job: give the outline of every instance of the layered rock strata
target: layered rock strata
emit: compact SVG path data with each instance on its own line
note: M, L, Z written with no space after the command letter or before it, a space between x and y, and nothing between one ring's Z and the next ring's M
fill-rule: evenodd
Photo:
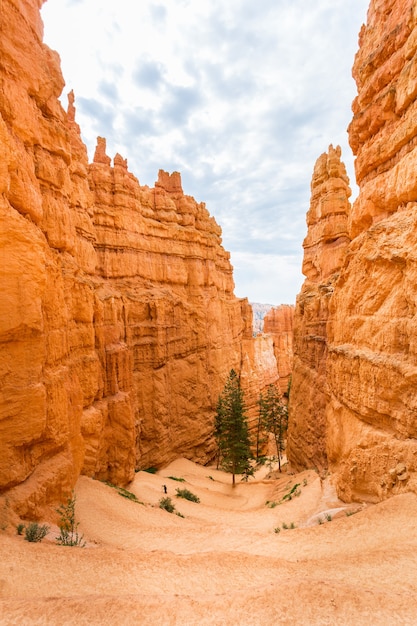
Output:
M355 169L360 192L349 215L347 237L352 240L344 256L337 280L332 281L328 296L318 294L320 286L328 283L321 279L311 287L310 270L316 275L310 249L306 255L307 281L298 299L295 326L295 355L290 455L294 465L309 465L314 459L314 450L321 447L320 459L323 466L327 463L336 476L339 495L345 500L358 499L378 500L405 490L417 491L417 412L416 291L417 197L417 80L417 4L412 0L373 0L370 5L366 26L362 27L353 72L358 88L358 95L353 104L354 116L349 128L349 140L356 158ZM312 322L306 328L306 311ZM312 350L313 343L323 346L318 350ZM312 224L307 239L314 237ZM309 407L305 412L303 402Z
M338 475L338 491L345 499L362 498L381 499L404 489L417 491L417 355L416 340L417 212L417 4L411 0L383 1L371 1L367 24L360 33L360 48L355 59L353 72L358 88L358 95L353 104L354 117L349 128L349 139L356 158L355 167L360 193L352 208L349 224L352 242L346 264L331 303L331 313L328 386L330 399L327 410L329 462ZM407 471L395 471L403 464Z
M311 199L307 219L308 233L303 244L304 250L303 273L307 277L297 298L294 319L294 351L293 372L289 406L290 414L290 423L288 441L288 456L294 468L315 467L322 470L327 468L326 432L325 410L327 402L326 377L327 347L327 324L329 317L329 303L349 244L348 231L349 198L351 193L345 167L341 159L341 149L330 146L328 152L321 155L315 165L311 185Z
M269 383L276 373L264 371L263 350L252 346L252 314L248 301L236 299L229 255L221 246L221 230L203 204L183 193L180 176L161 171L154 189L139 184L119 154L110 162L104 139L99 138L93 164L89 163L75 118L74 95L70 93L67 113L58 102L64 84L57 55L43 44L39 0L3 0L0 45L0 286L0 492L19 515L33 520L71 491L80 473L125 485L137 469L167 463L180 454L203 464L213 456L213 416L218 397L231 367L242 373L252 406L259 392L256 386Z
M264 319L264 332L272 337L274 348L274 352L277 363L280 390L282 394L287 394L289 389L293 365L293 329L294 309L294 305L279 305L281 306L271 308L266 315Z

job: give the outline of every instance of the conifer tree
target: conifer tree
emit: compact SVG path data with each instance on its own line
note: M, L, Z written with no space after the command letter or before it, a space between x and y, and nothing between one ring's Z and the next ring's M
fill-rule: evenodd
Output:
M218 446L220 466L226 471L232 474L232 483L235 487L235 474L243 474L247 478L254 473L249 462L252 458L244 397L240 384L240 380L233 368L230 372L223 391L218 400L214 433Z
M258 431L262 430L273 433L277 451L279 470L281 472L281 462L282 454L285 449L285 437L288 426L288 409L282 398L281 393L274 384L268 386L265 396L261 393L259 401L259 422Z

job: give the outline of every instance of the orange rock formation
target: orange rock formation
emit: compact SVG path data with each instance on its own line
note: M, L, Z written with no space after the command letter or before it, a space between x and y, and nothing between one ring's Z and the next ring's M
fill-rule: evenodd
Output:
M64 85L57 54L42 43L42 24L39 14L40 0L3 0L0 45L0 188L0 294L0 490L22 517L37 518L46 504L55 502L71 489L80 473L122 484L132 479L135 468L166 464L178 455L205 463L213 454L212 426L216 400L231 367L241 372L253 407L261 385L274 381L272 345L258 348L252 344L252 314L248 301L236 299L229 255L221 246L221 230L203 204L183 194L180 175L160 172L154 190L140 185L121 156L116 154L112 167L104 139L99 138L93 164L89 163L75 118L74 94L69 95L68 113L63 110L58 100ZM263 354L269 350L269 361L266 367Z
M272 336L274 348L274 352L277 363L280 389L282 394L287 393L293 366L293 330L294 306L290 305L279 305L281 306L271 308L264 318L264 332Z
M288 456L295 467L316 467L323 469L327 467L325 409L327 401L326 384L327 340L327 324L329 316L329 304L349 242L347 231L350 189L345 167L341 160L341 150L330 146L328 152L320 156L315 165L311 186L311 202L307 217L308 233L304 241L304 253L303 272L306 278L297 300L294 318L294 357L292 383L290 397L290 424L288 440Z
M320 448L322 465L328 464L336 474L339 494L346 500L362 498L377 500L405 490L417 491L417 389L416 385L417 361L415 319L417 298L416 279L417 266L414 252L417 240L417 115L417 6L413 0L373 0L370 5L367 22L360 32L360 48L355 59L353 72L358 88L358 95L353 104L354 117L349 129L350 142L356 157L356 178L361 191L349 214L347 234L351 241L333 281L327 271L322 276L315 266L327 269L329 260L325 250L316 255L309 244L306 252L304 268L307 279L297 302L295 333L296 352L293 381L292 420L289 450L294 465L312 464L316 450ZM312 243L316 237L312 223L306 240ZM322 292L330 287L328 295Z

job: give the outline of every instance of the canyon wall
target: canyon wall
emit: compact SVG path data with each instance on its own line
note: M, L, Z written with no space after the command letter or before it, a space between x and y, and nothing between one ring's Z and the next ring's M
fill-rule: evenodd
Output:
M341 149L330 146L328 152L321 155L315 165L311 185L311 200L307 218L308 233L304 241L304 258L302 270L306 278L296 302L293 333L294 349L293 369L289 408L290 417L287 454L294 468L315 467L324 471L327 467L325 408L328 400L326 386L326 369L328 349L327 324L329 317L329 305L349 243L348 228L349 199L351 192L345 167L341 159Z
M279 378L279 386L282 394L287 394L289 389L293 365L293 331L294 309L294 305L281 305L276 307L272 307L265 316L264 321L264 332L272 337L275 357L276 358Z
M305 264L306 282L297 301L295 340L296 350L292 391L289 454L294 466L313 464L314 449L320 449L320 464L328 467L335 474L339 495L346 500L358 499L379 500L405 490L417 491L417 346L416 317L417 295L416 281L417 211L417 4L414 0L371 0L366 24L361 31L353 71L359 93L353 104L353 119L349 128L350 144L356 157L355 170L360 192L349 213L347 238L351 239L327 299L317 292L328 283L318 276L311 287L312 254L306 249ZM310 328L302 329L306 322L306 311L313 307ZM307 239L315 238L314 229L310 223ZM317 351L312 350L316 337L322 348ZM303 400L309 408L302 408Z
M133 477L135 469L164 465L180 454L203 464L214 456L213 423L216 403L231 368L241 372L250 410L253 411L262 386L276 381L277 371L271 343L252 341L252 310L246 299L236 299L229 255L221 245L221 230L204 206L182 192L180 174L160 171L154 188L141 186L120 155L108 158L105 140L99 137L93 163L89 163L76 118L73 93L69 94L68 111L64 111L58 99L64 86L58 55L42 43L43 28L39 13L42 0L3 0L0 39L0 408L0 495L21 517L37 518L71 491L80 473L124 485Z

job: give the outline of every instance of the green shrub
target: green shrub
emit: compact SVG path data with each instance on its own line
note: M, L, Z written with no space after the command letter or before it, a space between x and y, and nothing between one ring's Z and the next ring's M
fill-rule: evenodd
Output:
M301 490L297 488L301 485L298 483L293 486L289 492L282 497L281 502L293 500L291 499L295 496L299 496L301 494Z
M151 474L156 474L158 470L156 467L150 467L143 470L144 471Z
M325 513L325 517L328 522L332 521L332 518L331 514L327 513L326 515Z
M76 499L73 493L71 498L69 497L66 504L61 504L57 511L60 516L60 520L58 524L60 530L60 534L56 539L57 543L64 546L72 546L85 547L85 542L82 535L80 536L77 530L79 523L75 521L75 507Z
M180 488L176 489L176 496L187 500L192 502L199 503L200 501L199 497L194 494L187 489L178 489Z
M16 527L16 531L18 535L22 535L23 533L24 528L25 530L25 525L23 523L19 523Z
M139 500L136 495L124 488L118 486L106 481L106 485L116 490L120 496L121 496L132 501L141 504L145 504Z
M268 501L265 503L268 508L275 508L279 503L275 501Z
M41 542L44 537L48 534L49 530L48 525L40 525L36 522L32 522L32 523L25 527L25 539L29 542Z
M175 510L175 506L172 502L171 498L169 497L164 497L160 499L159 503L159 507L164 510L172 514Z
M185 482L185 479L181 477L179 477L169 476L168 478L175 481L181 482Z

